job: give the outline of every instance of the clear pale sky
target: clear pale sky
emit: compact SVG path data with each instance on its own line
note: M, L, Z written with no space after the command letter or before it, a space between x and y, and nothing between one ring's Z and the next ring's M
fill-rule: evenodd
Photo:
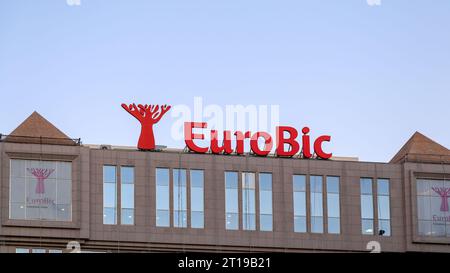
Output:
M333 135L331 148L336 156L357 156L366 161L388 161L415 131L419 131L445 146L450 148L450 0L382 0L381 6L369 6L365 0L268 1L264 0L132 0L81 0L81 6L68 6L65 0L0 0L0 132L8 134L35 109L71 137L81 137L84 143L136 145L140 127L120 106L120 102L163 103L192 105L195 96L202 96L206 104L280 104L282 123L300 128L308 124L313 132ZM157 143L182 148L185 144L170 139L171 120L167 118L157 125Z

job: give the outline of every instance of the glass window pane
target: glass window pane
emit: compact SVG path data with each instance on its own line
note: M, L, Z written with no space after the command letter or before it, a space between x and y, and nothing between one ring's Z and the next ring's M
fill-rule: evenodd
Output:
M110 183L104 183L104 192L103 196L104 200L104 207L110 207L115 208L116 206L116 195L117 197L116 190L116 184Z
M226 229L229 230L238 230L239 228L239 214L237 213L227 213L226 216Z
M237 213L239 212L238 207L238 190L236 189L227 189L226 192L226 211L232 213Z
M427 196L418 196L418 216L419 220L426 220L430 221L432 220L431 201L431 197Z
M312 176L310 177L311 183L311 192L314 193L322 193L323 191L322 184L322 180L323 180L322 176Z
M260 217L260 230L263 231L273 231L273 218L272 214L261 214Z
M242 173L242 188L245 189L256 189L255 180L255 174L253 173Z
M238 189L238 173L236 172L226 172L225 174L225 178L226 188L229 189Z
M374 235L374 223L373 219L363 219L362 222L362 234L365 235Z
M26 161L24 160L12 160L11 159L10 164L11 172L10 170L11 178L25 178L26 176Z
M431 194L431 190L430 183L426 180L417 180L417 194L423 196L430 196Z
M173 172L173 181L174 187L186 187L187 183L186 176L186 170L184 169L174 169Z
M57 162L57 179L60 180L71 180L72 178L72 170L71 166L72 166L70 162Z
M340 186L340 178L338 177L333 177L329 176L328 178L327 176L327 192L330 193L340 193L339 184Z
M378 218L384 220L390 220L390 203L389 196L379 196L378 199Z
M312 216L316 216L318 217L323 216L323 197L322 193L311 193L311 214Z
M256 213L256 209L255 202L256 202L255 195L255 190L244 189L242 195L242 201L243 201L242 205L242 209L243 213L249 213L254 214Z
M204 171L202 170L192 170L190 171L191 179L191 187L196 188L203 188L204 184Z
M106 225L115 225L116 223L116 209L114 208L109 208L105 207L104 210L104 219L103 223Z
M10 219L23 220L27 219L26 218L26 212L25 207L26 207L25 203L10 203Z
M157 168L156 171L156 182L157 186L169 186L169 169L159 168Z
M72 190L71 181L69 180L60 180L57 185L57 204L71 204L72 202L71 198L72 196Z
M187 211L185 210L181 211L177 210L174 210L174 227L181 228L186 228L187 226Z
M371 195L372 193L372 179L367 178L363 178L362 180L361 178L361 194L366 194Z
M294 215L297 216L306 216L306 193L304 192L294 192Z
M441 224L432 224L432 236L437 237L446 237L446 226Z
M61 250L49 250L49 253L52 254L61 254L64 252Z
M26 197L26 189L25 178L16 178L12 177L11 180L10 198L10 202L15 203L25 203Z
M328 218L328 233L331 234L340 234L340 218L336 218L332 217L333 218Z
M263 214L271 214L273 213L272 202L272 192L270 191L261 191L260 194L260 213Z
M311 217L311 232L314 233L323 233L324 231L323 217Z
M328 215L328 217L340 218L340 205L339 194L328 194L327 197Z
M134 167L121 167L121 183L124 184L133 184L134 182Z
M432 232L431 225L432 227L431 221L419 221L419 235L424 236L432 236Z
M68 205L60 204L58 205L57 206L57 220L60 221L71 221L71 205Z
M294 218L294 229L296 233L306 233L307 231L306 221L306 217L304 216L297 216L295 217Z
M192 213L191 224L192 228L203 229L204 227L204 213L201 211L192 211Z
M71 162L65 162L43 161L33 160L11 160L10 194L9 198L10 206L10 219L37 220L60 221L71 221L71 210L67 211L65 217L58 218L58 206L61 204L71 206Z
M169 210L170 205L169 202L169 186L158 186L157 188L156 197L157 209L164 210Z
M362 218L374 219L373 218L374 211L373 208L373 199L371 195L362 195L361 198L361 202Z
M238 172L225 172L225 185L226 189L225 193L226 211L226 230L239 230L239 211L238 204L239 206L238 195Z
M260 191L272 191L272 174L265 173L261 173L259 176L259 185Z
M157 212L156 223L158 227L170 227L170 217L169 210L157 210Z
M203 188L192 188L191 191L191 210L194 211L198 211L203 212L204 210L204 195Z
M248 213L243 213L243 228L244 230L248 230L253 231L251 230L256 230L256 214Z
M390 220L380 220L379 223L379 235L388 237L391 236L391 225Z
M175 227L183 228L187 227L187 199L186 174L186 170L182 169L173 169L173 202L174 213L173 218Z
M115 183L116 181L116 167L114 166L104 166L103 169L103 182L108 183Z
M30 250L29 249L21 248L16 248L16 253L22 254L26 254L30 253Z
M294 175L293 178L294 191L297 192L306 192L306 176L302 175Z
M378 187L377 185L378 191L378 195L390 195L389 180L387 179L378 179Z
M123 209L134 209L134 184L122 184L121 199L121 205Z
M46 250L44 249L32 249L32 253L35 254L46 254Z
M190 170L191 186L191 228L204 228L204 174L203 170Z
M163 168L157 168L156 171L156 223L157 227L170 227L170 200L169 179L170 179L169 174L169 169Z
M134 209L122 209L121 214L121 224L124 225L134 225Z

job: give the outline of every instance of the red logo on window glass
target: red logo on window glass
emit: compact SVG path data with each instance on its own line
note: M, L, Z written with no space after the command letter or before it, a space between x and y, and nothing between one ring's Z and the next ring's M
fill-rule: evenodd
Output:
M37 180L37 184L35 189L35 193L38 194L44 194L45 192L45 185L44 183L47 178L54 172L54 169L50 169L32 168L27 168L27 171L33 175Z
M162 118L171 108L171 106L165 105L161 106L157 105L145 105L139 104L137 107L135 103L128 105L123 103L122 106L126 111L137 119L141 124L141 133L139 139L138 145L138 149L143 150L154 150L156 146L155 141L153 126L159 122Z
M441 212L447 212L449 211L448 198L450 198L450 188L446 188L444 187L440 188L432 187L433 191L437 193L442 199L441 208L440 207Z

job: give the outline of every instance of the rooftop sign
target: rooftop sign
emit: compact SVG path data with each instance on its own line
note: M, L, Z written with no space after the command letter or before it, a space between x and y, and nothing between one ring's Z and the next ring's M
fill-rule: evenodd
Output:
M255 154L259 156L268 156L275 145L276 156L281 157L292 157L301 154L303 158L312 158L314 154L321 159L330 159L333 155L324 151L323 144L331 141L331 136L327 135L323 135L314 140L309 136L310 130L308 127L303 127L301 139L297 129L289 126L278 126L276 129L276 136L274 137L267 132L259 132L223 131L223 140L219 140L220 133L216 130L210 130L210 135L211 141L209 147L203 147L196 143L195 140L205 140L205 133L194 133L194 130L206 130L208 125L206 122L185 122L184 127L184 137L187 148L191 151L197 153L208 153L209 151L214 154L232 154L243 155L245 150L245 141L250 140L250 150ZM122 104L123 108L141 123L141 132L138 144L139 150L153 150L156 148L153 128L171 108L171 106L148 105Z

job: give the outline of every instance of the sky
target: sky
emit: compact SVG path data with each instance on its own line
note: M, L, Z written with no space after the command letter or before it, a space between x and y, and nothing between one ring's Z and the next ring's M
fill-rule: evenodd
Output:
M298 128L309 125L313 135L328 134L333 136L329 148L336 156L356 156L365 161L388 162L415 131L419 131L446 147L450 147L449 110L450 91L450 0L381 0L378 5L369 5L367 0L281 0L277 1L259 0L80 0L80 5L69 5L67 0L0 0L0 133L8 134L35 110L73 138L81 138L84 143L124 145L136 145L140 129L138 123L119 106L123 102L156 104L193 105L194 97L202 97L205 105L280 105L280 123ZM158 144L183 148L185 143L169 137L173 117L167 117L157 125L156 136Z

